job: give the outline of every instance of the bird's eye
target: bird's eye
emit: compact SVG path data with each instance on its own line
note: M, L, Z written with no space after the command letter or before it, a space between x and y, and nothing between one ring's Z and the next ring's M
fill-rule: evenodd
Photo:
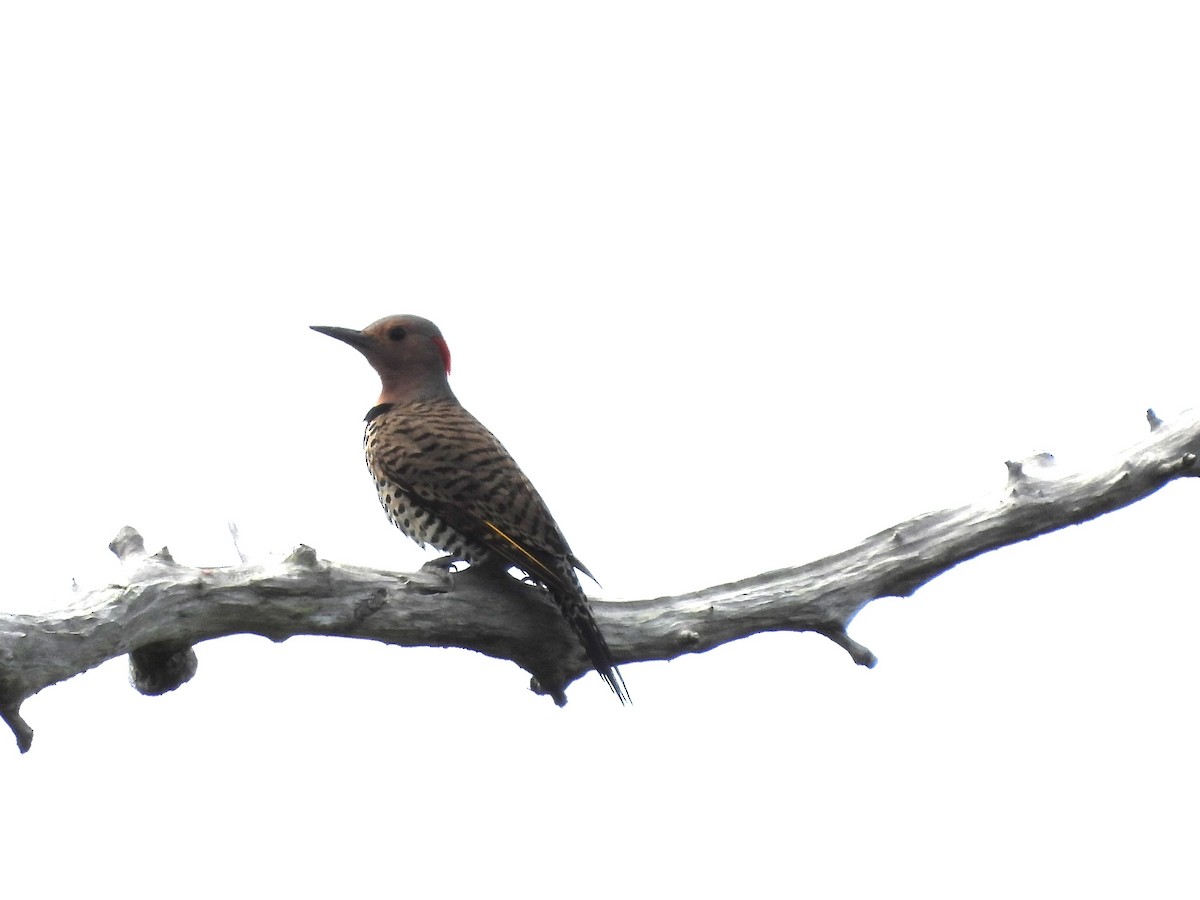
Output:
M404 328L400 326L395 326L388 331L387 334L388 338L393 341L399 341L405 338L406 332Z

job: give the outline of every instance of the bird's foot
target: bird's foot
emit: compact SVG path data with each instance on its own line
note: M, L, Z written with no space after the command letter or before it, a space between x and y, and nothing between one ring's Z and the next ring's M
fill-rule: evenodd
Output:
M461 561L452 555L447 555L425 562L422 567L422 571L449 573L454 566Z
M454 566L461 561L451 556L445 556L428 561L422 565L420 572L437 580L442 585L442 592L448 592L452 590L454 585Z

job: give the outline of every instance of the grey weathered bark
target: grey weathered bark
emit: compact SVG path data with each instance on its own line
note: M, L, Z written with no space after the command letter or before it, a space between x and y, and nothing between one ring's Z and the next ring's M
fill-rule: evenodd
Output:
M587 661L566 624L540 591L500 572L467 570L450 578L436 571L398 574L326 562L304 545L279 562L199 569L176 563L166 550L147 555L140 535L127 527L109 545L125 565L126 581L88 593L68 609L44 615L0 615L0 717L12 728L22 753L30 747L32 731L19 715L22 702L45 687L129 653L135 686L144 693L162 693L187 681L197 669L192 644L232 634L251 633L281 641L295 635L331 635L371 639L403 646L463 647L517 663L533 676L533 689L565 704L565 687L588 670ZM874 654L848 637L847 628L858 611L875 598L908 595L937 575L974 556L1104 514L1147 496L1174 478L1200 474L1200 414L1191 412L1168 424L1147 411L1152 434L1098 470L1057 474L1048 453L1009 464L1004 490L977 503L921 515L872 536L844 552L806 564L683 595L627 602L594 601L595 613L618 663L669 659L765 631L816 631L841 645L859 665L873 666Z

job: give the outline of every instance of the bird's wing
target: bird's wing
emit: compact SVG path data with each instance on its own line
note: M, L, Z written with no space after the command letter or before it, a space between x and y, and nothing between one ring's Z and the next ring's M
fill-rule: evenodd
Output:
M575 557L541 497L498 440L472 418L464 424L474 426L444 442L421 442L419 432L401 420L388 423L390 452L378 455L374 461L386 478L410 495L415 504L428 510L464 536L480 541L505 561L547 586L572 593L581 590L569 567L574 567L593 577Z

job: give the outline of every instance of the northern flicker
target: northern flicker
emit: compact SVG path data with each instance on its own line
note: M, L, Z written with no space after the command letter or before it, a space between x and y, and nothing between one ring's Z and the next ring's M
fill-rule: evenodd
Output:
M547 591L578 637L593 666L623 704L630 698L575 571L591 574L574 555L538 492L494 435L462 407L449 386L450 352L440 330L432 322L416 316L402 315L381 319L361 330L315 325L312 329L345 342L362 353L381 378L382 388L377 404L367 412L364 444L367 461L383 506L393 524L421 546L431 545L452 558L474 565L497 564L518 569Z

